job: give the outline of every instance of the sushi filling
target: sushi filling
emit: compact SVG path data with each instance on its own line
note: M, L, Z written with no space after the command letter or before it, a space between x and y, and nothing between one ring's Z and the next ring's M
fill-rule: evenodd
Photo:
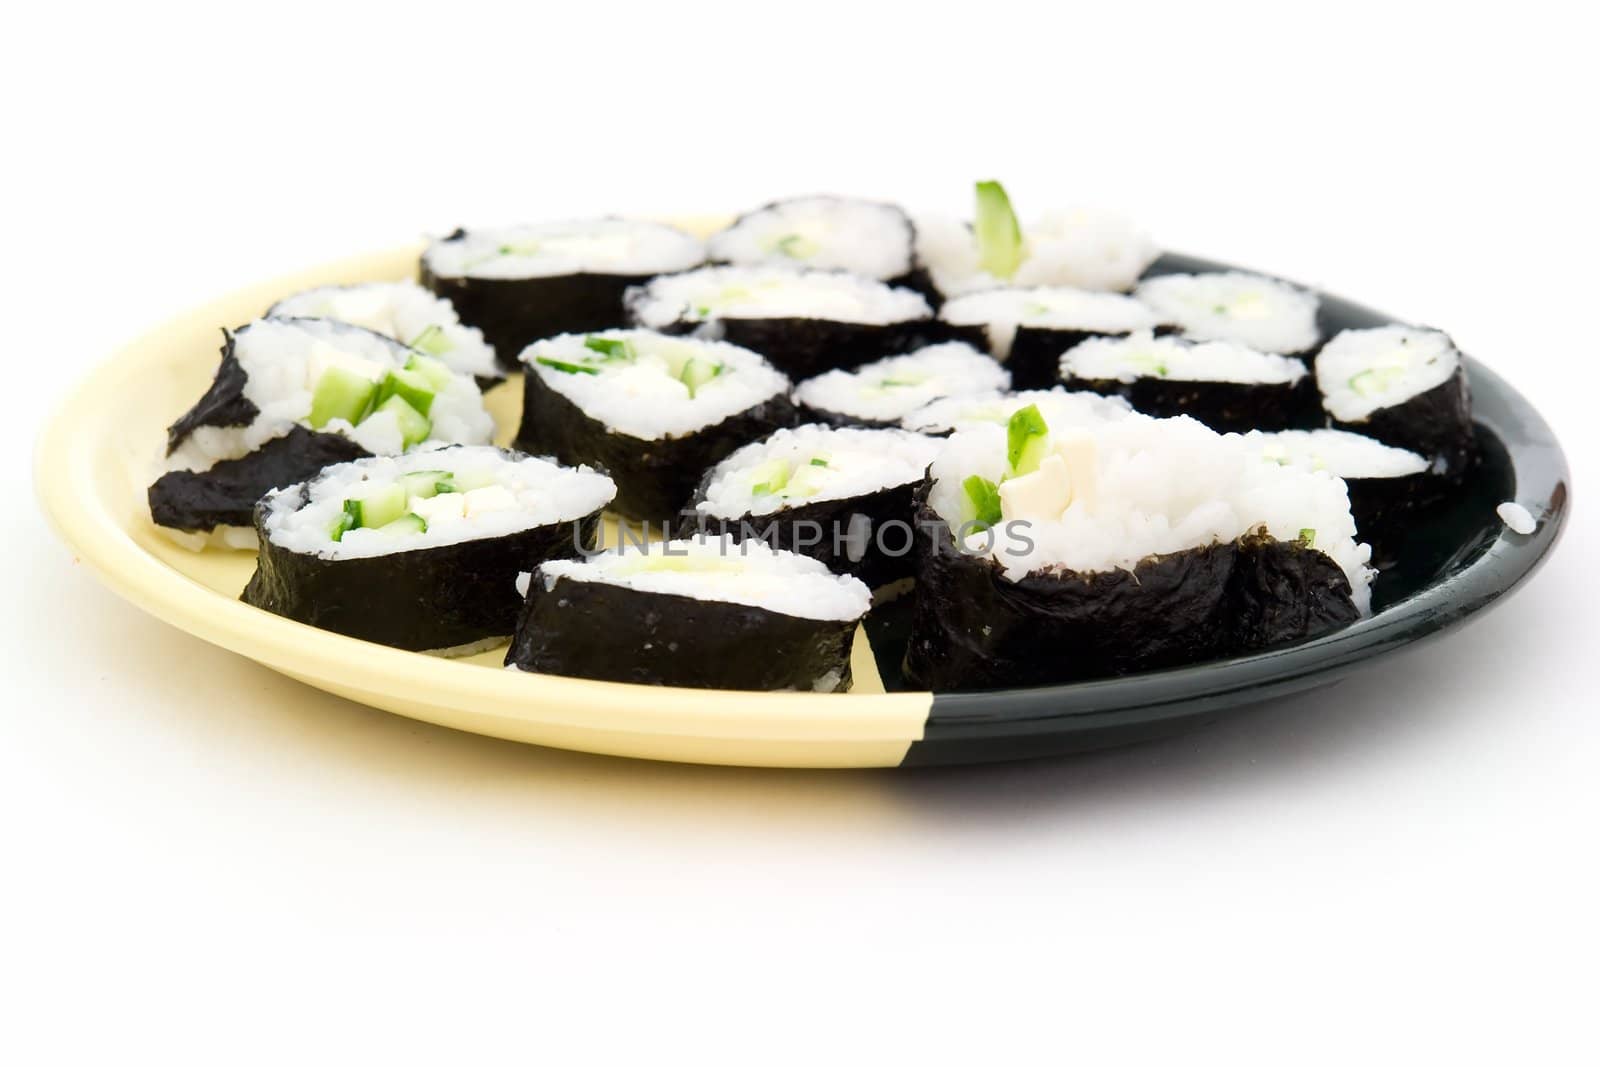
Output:
M1325 409L1339 422L1361 423L1380 410L1398 405L1450 381L1460 366L1460 356L1447 335L1438 331L1399 326L1388 326L1380 328L1344 331L1329 342L1318 356L1316 374Z
M423 255L424 270L440 278L528 279L580 274L647 276L690 269L704 262L704 246L698 239L674 227L650 222L613 218L597 218L464 231L432 243Z
M901 420L901 428L925 434L944 434L980 425L1005 425L1015 412L1030 405L1038 407L1052 426L1059 428L1088 425L1127 418L1133 410L1124 398L1087 392L1074 392L1058 387L1050 390L1035 390L1012 393L995 392L941 399L910 413Z
M1319 301L1314 294L1274 279L1238 272L1162 275L1141 282L1135 294L1163 321L1176 325L1189 337L1199 340L1232 341L1266 352L1297 353L1312 350L1321 338L1315 322Z
M282 491L269 496L263 525L271 542L278 547L327 559L367 558L513 534L543 526L577 521L602 509L617 492L611 479L586 467L571 469L541 458L527 457L489 447L464 447L420 451L399 457L377 457L333 466L298 491Z
M1428 459L1409 450L1389 446L1366 436L1341 430L1323 429L1310 431L1285 431L1274 433L1252 433L1247 436L1265 461L1315 471L1325 471L1345 480L1401 478L1423 473L1431 469Z
M567 334L534 343L521 354L520 361L548 387L612 431L647 441L691 434L787 392L790 381L754 352L728 343L664 335L647 330L609 330L588 334Z
M543 563L535 577L549 592L559 580L608 584L638 592L670 595L742 605L804 619L847 622L861 618L871 606L869 589L856 578L832 574L821 562L789 552L775 550L757 540L737 541L727 536L702 536L651 544L643 548L627 545L580 560L556 560Z
M706 323L721 319L807 319L866 325L885 325L930 319L932 313L924 297L914 292L842 272L767 266L763 267L714 267L661 277L628 292L627 305L633 320L641 326L660 329L682 323Z
M802 382L793 393L796 401L813 409L878 423L893 423L939 398L1005 389L1010 385L1010 376L995 360L962 343L952 342L925 347L907 355L890 357L850 370L834 370Z
M956 297L944 304L939 313L940 320L956 326L983 326L992 352L1002 360L1008 357L1019 326L1045 330L1117 335L1154 329L1158 324L1155 314L1143 303L1120 294L1061 287L1003 288Z
M487 378L498 377L494 350L485 342L479 329L462 325L452 304L411 281L325 286L302 291L276 303L266 312L269 318L311 318L335 320L367 329L398 341L420 355L439 360L454 372Z
M344 436L372 454L397 454L425 442L486 444L495 430L476 383L434 358L408 349L377 333L330 319L262 319L242 328L233 336L232 355L244 373L243 396L257 414L244 426L198 426L189 431L168 456L169 470L205 471L218 462L247 455L299 425L312 430Z
M940 446L936 440L906 431L803 426L792 430L780 430L766 440L747 445L726 458L713 470L695 509L700 515L722 519L769 515L800 504L856 499L892 487L919 482ZM847 536L848 531L822 531L823 536Z
M1330 474L1261 462L1258 451L1239 435L1220 435L1187 418L1157 420L1136 416L1087 428L1052 427L1041 408L1031 405L1015 412L1005 426L980 425L954 434L932 466L928 502L966 553L992 558L1013 583L1032 572L1058 570L1082 574L1132 569L1145 558L1230 542L1262 530L1277 541L1296 542L1323 552L1345 572L1356 607L1365 614L1369 604L1369 547L1358 543L1344 483Z
M780 201L745 215L708 240L708 253L711 260L739 265L781 264L844 271L885 282L911 273L914 267L914 232L907 214L893 205L851 198L806 197Z
M1142 378L1263 385L1292 385L1304 379L1308 372L1301 360L1262 352L1231 342L1211 342L1195 343L1181 338L1157 337L1147 331L1124 338L1095 338L1080 343L1060 358L1060 377L1065 380L1111 381L1130 383Z

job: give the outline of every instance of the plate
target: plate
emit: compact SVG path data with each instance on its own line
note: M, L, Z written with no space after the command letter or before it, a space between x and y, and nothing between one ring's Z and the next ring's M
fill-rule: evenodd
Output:
M184 550L152 527L144 501L168 425L204 391L214 373L222 326L242 325L286 293L316 285L413 278L420 245L346 260L237 291L164 324L111 357L70 393L46 425L36 455L36 483L43 508L59 534L107 586L156 618L317 688L388 711L441 725L522 742L629 757L751 766L878 767L990 761L1082 751L1153 738L1213 719L1230 709L1332 682L1362 664L1447 631L1521 584L1554 546L1568 511L1568 470L1559 445L1540 415L1496 374L1467 358L1480 459L1459 496L1416 528L1406 553L1375 583L1375 614L1345 629L1297 645L1249 656L1111 680L1018 690L939 693L907 690L898 665L909 614L908 597L869 618L855 648L856 688L848 694L756 693L662 688L523 674L501 670L501 650L452 661L404 652L307 627L245 605L236 599L254 568L253 553ZM1326 333L1396 320L1324 294L1321 325ZM489 394L503 444L510 440L520 407L520 385L513 380ZM1540 521L1531 536L1514 535L1495 516L1497 503L1518 500ZM1229 268L1190 257L1167 255L1151 273Z

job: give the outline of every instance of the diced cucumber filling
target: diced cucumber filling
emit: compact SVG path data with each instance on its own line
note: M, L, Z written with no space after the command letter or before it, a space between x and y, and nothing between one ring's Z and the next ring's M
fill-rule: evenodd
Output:
M377 531L386 535L404 535L425 533L428 527L426 521L420 516L414 513L407 513L381 527Z
M751 473L752 486L751 493L756 496L776 494L788 485L791 475L790 465L783 459L773 459L758 465Z
M1360 396L1371 396L1388 391L1405 373L1405 368L1392 366L1367 369L1349 378L1348 386Z
M609 338L593 335L586 337L584 347L599 354L608 362L617 361L633 362L638 356L630 342L624 338Z
M797 233L784 235L774 242L773 250L786 257L796 259L807 259L814 255L819 249L818 244L804 235Z
M485 488L491 485L497 484L492 473L482 470L474 472L461 472L454 475L455 491L466 492L476 489Z
M450 351L453 347L441 326L436 323L428 326L408 344L409 348L426 356L439 357Z
M677 379L685 385L691 398L695 397L698 389L717 377L724 371L723 364L692 356L684 364Z
M392 395L378 405L373 414L389 413L394 416L402 436L403 447L407 448L426 440L431 430L431 423L428 418L409 403L402 395Z
M1315 546L1315 542L1316 532L1314 528L1303 528L1299 530L1298 541L1304 547L1311 548Z
M429 414L436 392L429 380L421 372L406 370L389 371L380 384L376 402L381 407L389 398L397 396L405 400L411 407L424 416Z
M410 498L431 498L439 494L457 491L451 472L443 470L430 470L413 472L402 475L399 481Z
M830 466L828 458L821 456L814 456L809 461L809 465L813 466L826 468Z
M308 421L312 428L319 429L335 419L344 419L353 425L359 423L368 413L374 404L378 389L376 383L351 370L339 367L331 367L324 371L314 388Z
M575 363L542 356L536 357L536 363L563 373L578 374L599 375L600 371L597 367L584 364Z
M962 483L967 502L967 521L973 523L978 531L986 530L998 524L1002 517L1001 499L998 492L998 487L992 482L978 475L973 475L966 478Z
M454 374L445 363L428 356L414 354L408 358L405 369L421 376L428 381L435 393L443 392L449 385Z
M409 498L405 487L397 482L372 488L363 495L346 501L343 507L352 529L381 527L397 519L407 511Z
M976 205L974 223L974 234L978 248L980 269L998 278L1009 279L1014 275L1024 259L1024 253L1021 229L1008 197L1002 185L996 181L981 181L976 184Z
M1007 422L1007 452L1008 464L1013 474L1024 475L1036 470L1044 455L1049 433L1049 427L1036 404L1030 404L1014 413Z

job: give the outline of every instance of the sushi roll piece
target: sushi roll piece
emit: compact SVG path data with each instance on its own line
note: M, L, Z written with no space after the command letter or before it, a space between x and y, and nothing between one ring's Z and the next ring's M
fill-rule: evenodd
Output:
M1459 353L1448 336L1437 330L1394 326L1343 331L1325 345L1316 362L1316 379L1325 412L1334 425L1428 457L1448 477L1457 478L1467 470L1473 447L1469 386Z
M908 678L936 690L1046 685L1166 668L1249 652L1314 636L1357 620L1369 606L1369 549L1357 541L1344 484L1330 474L1264 462L1242 435L1220 435L1189 418L1153 419L1137 415L1083 429L1055 429L1035 406L1019 410L1006 426L981 425L955 434L936 459L920 496L922 533L912 634L905 661Z
M956 431L979 425L1006 425L1013 414L1020 409L1032 405L1039 408L1053 427L1062 428L1088 425L1125 418L1133 413L1132 407L1121 396L1104 396L1089 392L1073 392L1058 387L1048 390L1031 390L1009 393L994 392L950 397L935 401L905 416L901 423L902 428L923 434L944 437Z
M1019 222L1004 188L997 181L976 182L973 222L933 216L917 218L918 255L943 299L1000 287L1064 286L1090 290L1123 291L1131 289L1160 252L1145 233L1119 214L1082 208L1051 212L1025 225Z
M526 671L641 684L722 689L842 692L851 686L851 651L858 622L870 608L870 594L860 580L833 574L819 561L752 541L736 543L731 538L703 537L634 546L627 545L581 560L558 560L541 564L528 581L527 597L505 664Z
M457 373L472 375L485 390L502 379L494 351L476 328L463 325L451 303L410 280L322 286L299 291L269 307L265 317L331 319L360 326L400 342L413 351L438 360Z
M1195 274L1173 274L1151 277L1140 283L1134 294L1163 322L1177 326L1185 336L1197 340L1228 341L1276 354L1310 356L1322 339L1316 322L1319 302L1315 294L1278 280L1257 275L1232 271Z
M938 318L960 339L991 352L1006 364L1016 389L1047 389L1056 383L1060 354L1092 337L1124 337L1142 331L1155 331L1162 328L1155 314L1142 302L1121 294L1060 287L1000 288L957 297L942 305Z
M906 212L896 205L864 199L832 196L808 196L779 200L745 214L707 240L707 253L712 262L743 266L783 265L842 271L928 294L931 286L926 273L916 262L915 227Z
M889 357L852 370L833 370L798 384L793 394L803 421L817 421L837 426L898 427L902 418L940 398L1009 389L1011 375L991 357L962 342L949 342L924 347L906 355Z
M1407 535L1407 518L1442 499L1449 485L1427 458L1409 450L1389 446L1363 435L1332 429L1317 429L1247 435L1265 461L1331 473L1345 482L1358 536L1373 547L1373 563L1380 568L1394 560Z
M691 269L705 262L703 242L676 228L661 223L615 218L596 218L473 230L459 230L429 244L421 259L422 284L454 305L464 323L480 329L505 369L515 369L517 353L533 341L569 332L583 332L627 325L622 299L627 289L657 275Z
M913 291L839 271L812 270L781 266L733 267L724 265L660 277L628 293L627 303L633 323L649 329L721 339L759 352L793 379L809 378L832 369L847 368L919 347L927 340L933 314L925 297Z
M912 572L914 493L940 445L935 439L897 429L860 429L808 425L779 432L740 449L709 470L696 495L692 517L686 515L681 534L695 529L738 538L759 538L775 547L814 557L836 572L853 574L875 590L909 578Z
M424 444L488 444L495 429L475 380L372 330L328 319L267 318L226 333L221 361L212 385L194 407L169 428L165 470L147 490L152 519L188 547L199 549L210 543L254 548L253 507L268 491L306 480L328 465L371 455L399 454Z
M465 656L497 644L512 633L522 604L517 577L549 559L572 557L594 549L601 511L616 493L611 479L586 467L575 469L491 447L446 447L394 457L374 457L331 466L310 480L270 494L256 508L256 525L260 546L257 569L242 594L244 602L307 625L406 650Z
M670 336L646 330L612 330L589 334L567 334L535 343L524 351L524 406L516 446L533 454L550 454L569 464L589 463L607 471L619 486L614 508L626 517L647 522L675 523L704 471L740 446L793 422L788 379L754 352L725 342Z
M1190 416L1220 432L1246 432L1253 429L1275 430L1310 422L1318 407L1314 381L1300 359L1265 353L1230 342L1194 342L1178 337L1156 337L1147 331L1124 338L1097 338L1082 342L1059 357L1059 378L1068 389L1123 396L1135 410L1157 417Z

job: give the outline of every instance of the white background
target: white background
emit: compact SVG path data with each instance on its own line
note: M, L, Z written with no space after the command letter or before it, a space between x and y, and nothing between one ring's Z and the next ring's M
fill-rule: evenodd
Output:
M6 113L5 375L5 694L0 722L0 1058L8 1062L778 1062L1449 1062L1595 1062L1597 744L1594 533L1596 168L1594 38L1551 4L1481 7L984 4L802 5L436 5L423 16L312 5L79 8L34 4L9 16L1 77ZM1534 400L1562 436L1580 482L1572 527L1553 560L1524 591L1461 633L1336 686L1172 741L1074 760L914 773L779 773L642 764L520 747L394 718L302 687L156 623L101 589L44 527L25 460L47 405L122 341L182 309L259 278L456 226L607 211L716 212L815 189L894 197L920 209L963 210L973 178L1003 177L1022 211L1081 201L1128 209L1166 245L1272 270L1448 330Z

